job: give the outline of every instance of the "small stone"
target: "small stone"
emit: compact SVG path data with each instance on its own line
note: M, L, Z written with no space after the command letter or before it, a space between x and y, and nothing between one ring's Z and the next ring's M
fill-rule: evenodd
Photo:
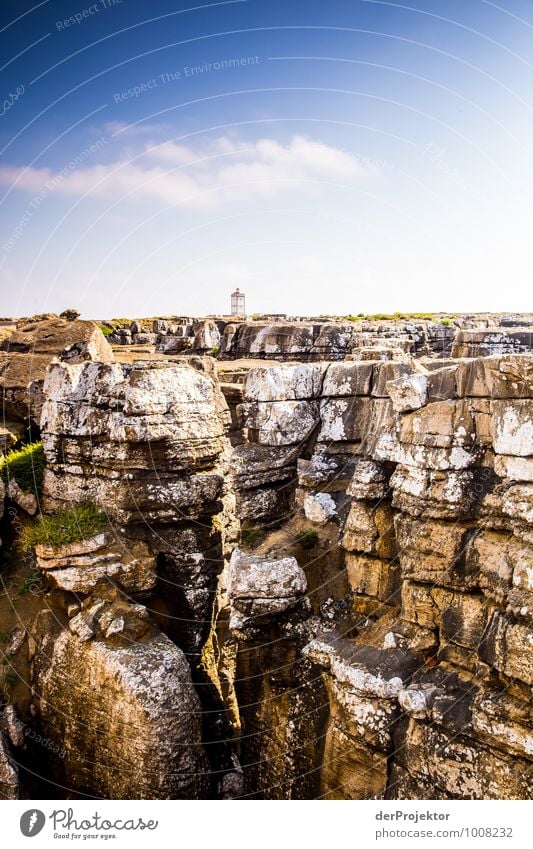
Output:
M398 646L396 635L392 632L388 632L385 636L383 642L383 649L392 649L397 648L397 644Z
M224 775L219 785L219 793L220 799L225 800L236 799L243 795L245 791L244 777L242 772L229 772Z
M105 632L105 637L108 638L116 634L123 633L125 625L124 618L121 616L113 619Z
M13 746L17 748L24 748L25 744L24 725L17 715L13 704L7 704L0 716L0 727L6 734Z
M431 717L431 707L435 698L439 691L435 686L429 684L427 685L413 685L404 689L400 692L398 697L400 705L406 713L418 719L426 719Z
M7 486L7 495L22 509L27 513L32 516L36 514L38 509L38 503L35 494L24 492L15 479L11 478Z
M75 634L84 642L89 640L96 634L92 624L93 619L88 612L82 612L69 621L69 627L70 631Z
M304 512L307 519L312 522L319 525L324 525L337 515L337 511L336 504L332 496L327 493L307 494L304 500Z
M16 655L24 643L26 636L26 632L24 628L19 627L15 627L9 633L6 653L10 656Z

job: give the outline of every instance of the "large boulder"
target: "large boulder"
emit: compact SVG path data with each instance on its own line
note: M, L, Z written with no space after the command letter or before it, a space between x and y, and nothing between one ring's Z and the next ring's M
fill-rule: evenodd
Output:
M236 549L232 555L228 572L227 586L231 608L230 629L238 636L250 637L256 626L260 626L271 619L295 608L302 609L302 600L307 588L306 576L294 557L253 556Z
M113 352L101 330L94 322L59 318L27 322L0 343L0 392L6 416L19 421L39 421L43 400L42 388L46 370L53 358L73 364L89 361L112 362L114 358Z
M218 349L220 345L221 337L217 324L212 320L206 320L193 325L194 339L192 345L193 350L202 353Z
M38 714L43 734L62 747L65 753L63 761L57 765L59 779L74 790L114 799L198 799L207 796L207 761L201 745L200 704L193 685L187 660L181 650L147 621L145 609L123 604L113 605L101 602L86 611L91 620L89 633L77 614L70 628L62 628L49 612L41 613L36 624L35 687L38 694Z
M118 520L126 520L133 515L164 520L200 516L205 502L216 502L220 495L223 480L211 469L224 448L228 413L226 404L217 384L208 374L183 363L139 361L133 364L79 364L53 363L47 375L44 388L46 398L41 419L42 436L47 462L45 477L45 505L48 510L69 502L94 501L104 507Z

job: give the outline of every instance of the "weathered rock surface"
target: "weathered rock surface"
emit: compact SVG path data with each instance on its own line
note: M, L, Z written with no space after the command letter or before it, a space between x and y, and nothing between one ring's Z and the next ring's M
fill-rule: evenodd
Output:
M223 358L253 357L284 360L293 359L306 361L323 360L342 360L352 353L355 359L390 359L406 351L411 353L449 355L456 328L425 322L417 324L397 322L330 322L322 320L314 322L275 322L269 323L258 321L227 325L224 330L220 352Z
M508 353L471 360L449 358L453 327L406 321L398 339L388 323L365 328L331 322L227 325L222 345L226 356L244 355L301 361L229 371L223 394L214 373L213 358L170 357L163 362L51 364L47 375L41 424L47 463L44 506L49 512L76 501L94 500L108 512L113 526L91 539L57 550L41 546L35 552L54 611L43 612L28 644L34 653L34 690L40 697L38 723L66 748L63 782L76 791L129 796L196 798L213 791L224 798L530 798L532 770L533 510L532 356ZM210 327L183 320L184 337L169 324L152 328L166 338L211 343ZM140 595L153 612L126 600ZM201 750L200 715L209 758ZM133 724L139 730L132 743L125 730ZM122 761L133 766L115 778Z
M4 733L0 730L0 798L7 800L20 799L20 789L18 771L13 759L10 754L9 746Z
M154 586L154 563L157 559L157 592L161 599L166 630L188 654L193 664L199 663L202 645L208 634L218 574L222 571L225 540L235 535L235 499L228 486L226 460L229 413L210 361L193 357L173 362L141 361L130 364L52 364L46 378L47 398L41 421L42 437L47 459L44 487L44 510L50 511L73 502L92 501L101 506L108 515L119 544L78 569L75 563L49 571L49 581L60 589L82 592L102 581L112 582L131 595L147 594Z
M321 534L327 530L342 548L352 607L352 639L318 636L304 648L302 631L294 625L288 654L321 668L330 711L319 727L324 744L317 795L330 798L529 798L532 764L531 668L533 551L530 531L533 503L530 465L533 454L531 356L508 354L429 368L427 362L369 361L323 364L320 387L299 367L298 395L294 394L295 366L275 367L249 371L244 399L248 415L269 422L268 413L283 404L318 404L312 431L300 435L293 502ZM250 710L240 694L246 728L264 727L266 706ZM294 454L272 443L271 450L276 466L293 470ZM321 615L333 625L345 609L339 597L321 608ZM240 640L257 659L259 633L242 630ZM245 771L266 795L264 777L248 765ZM315 704L316 691L308 690L302 715ZM246 443L238 448L243 459L249 449Z
M45 734L64 748L65 756L59 767L70 787L108 798L197 799L208 794L208 764L201 745L199 701L194 689L185 656L175 645L142 618L138 619L142 629L130 631L136 616L135 608L122 605L108 613L107 637L98 634L92 639L84 639L74 626L71 630L51 625L48 616L37 623L38 638L34 663L40 721ZM117 622L120 614L131 622L129 633Z
M231 611L229 626L231 630L238 634L243 631L248 636L274 617L300 605L307 588L306 576L294 557L274 558L253 556L236 549L232 554L228 569L227 589Z
M47 461L45 480L45 509L69 502L93 501L103 506L117 520L147 519L176 520L185 516L198 517L205 502L215 502L222 492L222 479L212 468L224 446L226 404L211 378L186 365L140 362L132 365L91 363L83 365L53 364L48 371L45 384L46 400L40 422Z
M80 363L87 361L111 362L114 358L112 350L100 329L94 322L56 318L40 321L28 322L0 343L0 391L5 412L9 417L19 421L31 420L38 423L43 401L43 382L46 370L52 359L56 357L65 362Z
M530 351L532 346L532 333L530 328L510 328L490 327L485 329L471 330L458 330L453 343L451 357L481 357L493 355L501 355L511 353L524 353Z
M36 565L43 573L50 587L76 593L87 594L98 592L98 588L110 584L119 588L129 595L142 597L154 590L156 583L156 567L155 558L145 543L141 541L115 540L110 533L100 535L89 540L83 545L72 545L50 550L42 546L37 547Z

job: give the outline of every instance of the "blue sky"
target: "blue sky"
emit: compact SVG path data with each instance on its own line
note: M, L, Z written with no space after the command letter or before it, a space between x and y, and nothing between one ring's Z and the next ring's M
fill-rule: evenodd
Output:
M3 104L0 110L0 245L1 315L20 315L78 307L86 317L224 313L235 284L246 292L248 311L302 314L448 310L452 311L523 310L530 308L532 257L533 3L529 0L408 0L404 3L355 0L304 2L265 0L205 4L127 0L50 0L33 4L23 0L4 0L0 14Z

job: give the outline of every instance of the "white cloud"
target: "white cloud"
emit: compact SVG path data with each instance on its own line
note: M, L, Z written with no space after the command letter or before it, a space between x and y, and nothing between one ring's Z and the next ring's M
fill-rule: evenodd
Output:
M374 173L350 154L337 148L297 135L286 145L267 137L250 144L224 136L204 146L193 148L172 142L146 145L141 153L128 159L123 156L114 163L91 165L86 160L76 168L70 170L59 178L48 168L0 166L0 185L13 185L35 194L45 189L65 195L78 197L85 194L116 200L130 193L133 199L149 199L188 207L214 206L235 201L248 201L259 197L272 196L285 192L289 184L321 181L351 184Z

